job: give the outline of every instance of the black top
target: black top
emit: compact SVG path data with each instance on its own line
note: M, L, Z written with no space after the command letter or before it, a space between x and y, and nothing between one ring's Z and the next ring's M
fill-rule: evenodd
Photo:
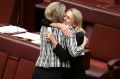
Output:
M50 24L51 23L53 22L47 19L42 19L41 22L42 25L46 27L51 27Z

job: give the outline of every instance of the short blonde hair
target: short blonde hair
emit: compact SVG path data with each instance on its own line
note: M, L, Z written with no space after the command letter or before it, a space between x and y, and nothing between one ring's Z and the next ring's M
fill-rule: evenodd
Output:
M45 11L45 15L46 19L47 19L54 22L62 22L63 18L66 8L64 4L60 2L53 2L51 3L47 6L47 7Z
M77 9L75 8L71 8L67 10L67 12L70 11L72 12L73 18L72 18L74 21L75 28L76 32L82 31L85 32L82 27L83 17L82 13Z

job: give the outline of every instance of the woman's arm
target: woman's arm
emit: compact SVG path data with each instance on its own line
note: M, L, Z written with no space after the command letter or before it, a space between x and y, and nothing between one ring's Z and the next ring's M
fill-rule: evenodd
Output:
M84 47L80 45L79 47L77 44L76 35L75 34L75 30L72 28L71 27L72 37L66 37L65 42L66 40L66 45L68 49L69 53L72 57L75 57L80 56L84 54Z
M64 62L69 60L69 52L66 50L58 43L54 49L53 50L54 53L58 56L61 61L65 61Z
M61 61L65 61L69 60L69 55L70 55L68 51L66 50L58 43L53 34L49 33L48 32L49 37L48 35L47 38L52 44L54 48L53 51L59 58ZM84 44L83 38L84 40L84 33L82 32L78 32L76 35L76 37L78 45L79 47L83 42ZM85 42L86 42L86 41L85 40Z
M55 38L55 35L54 37L53 33L48 32L46 35L46 39L51 42L53 47L54 47L53 51L56 55L57 56L59 57L60 61L65 61L69 60L69 54L58 42Z
M70 37L72 35L70 30L69 27L62 23L51 23L50 26L60 29L63 33L64 35Z

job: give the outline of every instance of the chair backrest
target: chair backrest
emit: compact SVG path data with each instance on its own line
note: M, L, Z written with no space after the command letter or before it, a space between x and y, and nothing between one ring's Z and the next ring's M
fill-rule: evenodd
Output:
M108 61L111 59L116 58L120 58L120 29L116 29L111 27L98 24L95 24L92 34L90 43L88 47L91 51L91 57L93 57L101 60Z

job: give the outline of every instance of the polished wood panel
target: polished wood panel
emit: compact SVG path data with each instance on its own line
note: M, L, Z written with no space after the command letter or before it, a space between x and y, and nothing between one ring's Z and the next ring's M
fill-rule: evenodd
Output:
M16 2L18 1L12 0L1 0L0 3L0 24L10 24L11 22L12 17L12 13L15 12L14 9L15 6L16 8ZM13 22L16 23L16 22L17 21ZM14 15L15 16L18 14Z
M35 4L43 2L43 0L1 0L0 5L0 24L8 24L17 25L23 27L29 31L35 31Z
M89 22L102 24L104 25L111 26L117 28L119 28L120 29L119 25L120 27L120 21L119 23L120 19L120 13L119 9L120 9L119 5L117 6L112 6L104 3L102 3L98 1L96 3L96 0L94 4L94 2L90 2L90 1L86 3L87 2L82 1L84 2L82 2L74 0L58 0L60 1L67 5L68 8L70 8L74 7L79 9L83 14L84 20ZM117 7L118 10L116 12L116 7ZM113 8L110 8L111 7Z
M115 5L119 3L116 2L119 0L97 0L99 1L107 3L111 5Z
M0 45L1 43L0 47L0 51L3 51L7 53L12 56L17 57L15 58L20 58L28 60L35 62L39 54L40 48L39 50L39 46L28 41L23 39L13 37L13 36L8 35L4 34L0 34Z

